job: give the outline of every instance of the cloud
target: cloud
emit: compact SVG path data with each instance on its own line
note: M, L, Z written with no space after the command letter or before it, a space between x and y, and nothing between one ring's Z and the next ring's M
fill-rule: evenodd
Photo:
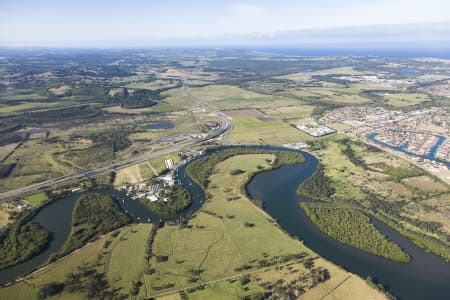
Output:
M266 14L266 10L262 8L258 7L254 5L245 4L241 3L242 4L234 4L230 6L231 11L232 11L236 14L242 16L260 16Z
M261 7L253 5L242 3L237 3L229 6L227 12L224 12L223 16L216 20L218 27L223 29L221 34L231 34L244 33L259 32L264 28L268 21L271 17L270 13L265 9Z

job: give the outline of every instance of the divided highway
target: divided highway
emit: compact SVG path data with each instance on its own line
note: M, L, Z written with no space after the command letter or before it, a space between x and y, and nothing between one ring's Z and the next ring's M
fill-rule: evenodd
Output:
M81 170L75 173L69 174L37 183L24 187L6 192L0 193L0 201L2 201L28 193L38 190L51 188L52 186L57 185L69 180L80 180L95 177L113 170L122 169L141 162L172 152L177 151L183 148L195 145L221 136L225 136L232 130L233 126L231 119L221 112L212 108L204 101L195 96L194 97L189 89L187 81L183 80L182 89L185 95L189 97L215 116L220 119L220 128L214 132L204 137L197 138L160 150L148 152L133 158L119 162L116 162L109 165L94 169Z

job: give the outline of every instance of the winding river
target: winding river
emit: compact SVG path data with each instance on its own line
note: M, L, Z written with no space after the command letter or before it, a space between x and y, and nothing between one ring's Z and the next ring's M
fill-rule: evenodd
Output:
M298 203L306 200L296 195L297 187L310 176L317 166L317 158L307 153L303 153L308 160L303 164L282 166L278 169L256 175L246 187L251 198L263 200L266 211L280 224L285 231L302 239L308 247L323 257L364 278L370 276L384 285L388 291L401 299L450 299L450 264L416 246L409 240L403 237L399 233L375 219L370 220L378 229L392 241L396 243L412 256L411 262L407 264L396 263L343 244L325 235L312 223Z
M449 299L450 291L450 265L439 258L417 247L410 241L376 219L371 220L374 225L391 240L397 243L412 256L412 261L407 264L396 263L342 244L326 236L312 223L301 208L299 202L307 200L296 195L296 190L298 186L313 174L318 164L317 158L307 153L302 152L306 158L306 162L302 164L286 165L278 169L258 174L247 184L246 189L250 197L264 201L265 210L275 219L285 231L303 240L307 246L320 255L352 272L364 278L370 276L384 285L391 292L402 299ZM46 262L51 254L62 246L70 233L71 213L77 198L84 193L79 193L53 203L42 209L33 220L52 233L53 238L48 249L44 252L30 260L11 268L0 271L0 282L6 282L30 272ZM185 169L187 165L182 165L177 169L178 179L182 185L190 192L192 197L192 204L187 210L169 218L163 218L151 213L146 207L122 193L114 190L103 190L95 191L112 196L121 208L136 220L146 222L152 220L170 221L195 212L202 206L205 197L203 190L186 175ZM285 148L263 146L264 149L281 150Z

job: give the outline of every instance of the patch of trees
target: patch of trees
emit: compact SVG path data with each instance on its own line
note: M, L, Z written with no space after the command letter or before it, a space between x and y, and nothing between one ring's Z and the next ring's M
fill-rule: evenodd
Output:
M158 104L158 101L164 98L159 91L155 91L144 89L139 89L135 90L131 93L125 88L122 97L121 102L121 106L127 108L139 108L151 106Z
M232 170L230 173L230 175L237 175L245 173L245 171L240 169L234 169L236 170Z
M82 105L84 106L68 107L38 111L34 111L26 112L20 116L20 122L24 124L35 125L39 125L50 122L57 122L66 123L70 121L70 120L79 119L87 120L94 117L98 116L102 113L99 109L89 105Z
M377 214L377 218L378 218L386 224L394 229L404 236L411 240L415 244L419 247L424 249L437 255L443 258L445 261L450 262L450 246L447 244L435 238L416 232L414 232L405 228L400 224L396 221L387 218L381 214Z
M0 146L8 145L8 144L21 142L25 140L26 139L26 135L25 134L11 133L3 133L1 134L0 135Z
M25 261L39 254L47 248L50 237L49 233L43 229L40 225L32 222L31 220L38 211L33 212L21 217L7 230L0 237L0 270L10 267Z
M72 161L77 165L83 167L89 167L97 164L97 163L109 161L114 159L117 151L123 150L130 146L131 142L128 138L130 131L124 128L113 128L92 133L86 137L91 139L95 144L89 148L83 149L72 150L65 154L65 159Z
M162 201L158 201L152 202L145 200L144 204L153 212L161 216L170 216L178 213L185 210L191 203L191 197L189 192L185 189L179 185L175 185L173 188L166 196L169 200L166 202Z
M254 227L256 225L254 223L250 222L248 222L248 221L244 223L244 226L250 228Z
M5 133L10 133L21 128L21 125L17 123L4 122L0 122L0 134Z
M78 86L72 90L72 95L75 96L79 96L88 97L92 100L100 101L104 101L109 98L108 97L108 89L98 86Z
M17 163L13 163L11 164L0 164L0 178L4 178L8 177L14 168L15 168L16 164Z
M121 92L117 92L112 96L108 96L106 102L109 104L117 104L125 108L140 108L152 106L158 104L160 100L164 99L165 97L162 93L163 91L174 88L169 86L169 88L157 89L158 90L140 89L134 89L130 90L124 87Z
M343 150L341 150L344 155L346 155L349 160L356 166L362 167L363 169L367 170L368 168L364 160L357 156L355 152L351 146L351 143L349 139L343 139L338 142L345 146Z
M324 168L321 164L317 168L317 169L313 175L308 179L298 188L297 193L302 196L315 200L326 200L330 198L335 192L335 190L332 186L332 182L330 178L325 175Z
M259 285L264 289L264 293L257 294L255 297L249 297L245 299L266 299L270 300L281 299L297 299L304 293L306 289L311 288L328 280L331 278L329 271L323 267L319 267L315 268L311 267L308 272L292 279L288 281L284 279L279 279L275 281L270 282L263 282Z
M410 167L406 169L390 166L383 162L380 162L372 165L383 170L386 174L390 175L390 179L396 181L394 182L399 182L403 179L413 177L421 176L426 174L424 171L419 168L414 166L410 166Z
M194 161L187 166L186 170L188 174L192 179L205 188L207 188L209 182L208 177L214 173L214 168L218 163L236 155L251 154L273 154L277 157L272 163L272 168L277 168L284 164L288 164L303 163L305 160L304 156L299 152L293 151L279 151L275 150L246 147L232 147L228 148L222 149L217 152L212 153Z
M285 255L268 257L270 256L266 254L264 254L264 258L263 258L259 260L254 260L246 264L240 266L234 269L236 272L240 272L244 270L248 270L255 267L256 268L263 268L273 266L279 264L283 264L292 261L301 261L305 259L308 255L305 251L300 253Z
M121 151L125 149L131 145L131 141L128 138L130 131L126 129L122 128L114 128L95 132L89 135L89 137L93 142L99 146L111 148L113 152Z
M328 270L324 268L320 267L319 268L313 269L311 269L311 287L310 285L311 288L317 285L326 281L331 278L331 276Z
M88 194L80 197L75 206L72 216L72 229L69 237L60 253L61 256L81 247L88 242L97 238L101 235L112 231L129 223L129 217L122 213L119 209L116 203L108 196L100 194Z
M409 218L404 216L401 216L402 220L407 221L407 222L412 224L415 226L425 230L432 233L436 233L436 234L440 233L440 228L442 227L442 223L434 221L425 221L418 219Z
M343 243L373 254L377 255L399 262L408 262L410 258L399 246L394 243L389 241L384 235L379 232L373 224L371 224L369 218L362 212L354 209L341 207L332 204L314 203L302 203L301 205L305 212L314 224L320 228L323 232L332 238L337 240Z
M124 295L119 295L116 290L111 289L107 279L105 273L100 273L94 268L88 265L82 265L78 267L78 272L68 273L64 282L53 282L43 285L38 292L38 299L43 299L57 295L59 295L63 292L72 293L82 293L84 297L82 298L91 299L122 299Z
M390 300L396 300L397 298L386 291L386 290L382 284L377 282L369 276L364 280L375 289L382 293Z
M38 292L38 299L46 299L46 298L60 294L64 289L64 283L56 282L52 282L47 284L46 284L41 287Z
M368 203L368 207L371 211L378 212L382 212L395 216L400 216L401 210L404 205L404 201L388 201L380 199L377 195L368 191L364 191L368 193L367 194L366 202Z
M147 267L145 271L144 270L145 274L150 275L154 273L155 269L151 267L151 258L153 255L153 244L160 224L158 223L154 223L151 229L148 240L147 241L146 251L145 258L147 263Z

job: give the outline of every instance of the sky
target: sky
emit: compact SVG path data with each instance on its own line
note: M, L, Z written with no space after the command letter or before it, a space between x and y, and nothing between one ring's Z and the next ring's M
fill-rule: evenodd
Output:
M280 32L306 29L314 30L338 27L354 27L384 24L415 24L419 30L422 23L450 22L450 0L429 0L425 1L407 0L297 0L258 1L206 0L24 0L0 0L0 46L54 46L65 47L114 46L118 47L178 45L224 41L226 43L244 43L245 36L260 37L276 36ZM241 37L234 41L233 36Z

